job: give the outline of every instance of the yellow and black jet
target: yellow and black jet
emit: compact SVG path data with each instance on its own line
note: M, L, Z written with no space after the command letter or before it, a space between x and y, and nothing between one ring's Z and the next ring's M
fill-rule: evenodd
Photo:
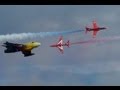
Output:
M42 44L38 42L30 42L23 44L11 43L7 41L7 42L2 45L3 46L7 48L8 49L4 50L4 53L13 53L21 51L22 53L23 55L24 53L24 57L30 56L35 54L30 52L32 51L31 50L35 48L36 48Z

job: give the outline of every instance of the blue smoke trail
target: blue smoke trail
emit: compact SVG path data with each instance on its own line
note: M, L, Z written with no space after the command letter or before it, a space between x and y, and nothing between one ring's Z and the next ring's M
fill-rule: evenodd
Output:
M56 32L58 31L54 32L46 32L32 33L22 33L16 34L16 33L4 35L0 35L0 42L4 41L13 40L21 40L30 38L30 39L34 38L38 38L41 37L41 38L49 36L62 35L71 34L72 33L81 32L85 30L73 30L71 31L66 31Z

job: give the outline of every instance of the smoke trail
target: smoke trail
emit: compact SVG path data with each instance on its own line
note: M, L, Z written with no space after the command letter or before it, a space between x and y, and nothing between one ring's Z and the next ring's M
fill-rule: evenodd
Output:
M61 35L69 34L72 33L84 31L85 30L74 30L70 31L66 31L56 32L58 31L54 32L46 32L32 33L22 33L16 34L16 33L4 35L0 35L0 42L10 40L20 40L27 39L31 38L29 39L40 37L42 38L48 36Z
M98 42L109 41L107 40L86 40L88 41L83 41L71 43L71 45L74 44L81 44L90 43L94 43Z
M84 41L77 42L71 43L71 45L74 44L79 44L92 43L102 42L111 41L120 40L120 36L114 36L112 37L106 37L99 39L95 39Z

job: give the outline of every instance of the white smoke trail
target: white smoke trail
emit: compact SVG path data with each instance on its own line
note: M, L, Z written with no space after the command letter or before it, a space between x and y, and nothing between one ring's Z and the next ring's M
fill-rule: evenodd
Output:
M84 31L85 30L72 30L74 31L69 31L55 32L46 32L32 33L21 33L17 34L15 33L12 34L0 35L0 42L10 40L20 40L27 39L31 38L29 39L40 37L42 38L48 36L58 35L62 35L72 33Z

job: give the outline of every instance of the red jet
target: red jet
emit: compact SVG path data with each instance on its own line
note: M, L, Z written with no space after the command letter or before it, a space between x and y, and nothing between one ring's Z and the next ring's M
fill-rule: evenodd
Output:
M89 31L93 31L93 38L95 38L98 31L103 30L108 28L104 27L98 27L97 23L94 21L93 22L93 28L90 28L86 27L86 33Z
M63 55L63 50L64 52L63 47L64 46L65 46L69 47L70 43L69 44L69 40L65 43L63 43L63 38L62 35L59 39L58 43L50 46L51 47L57 47Z

